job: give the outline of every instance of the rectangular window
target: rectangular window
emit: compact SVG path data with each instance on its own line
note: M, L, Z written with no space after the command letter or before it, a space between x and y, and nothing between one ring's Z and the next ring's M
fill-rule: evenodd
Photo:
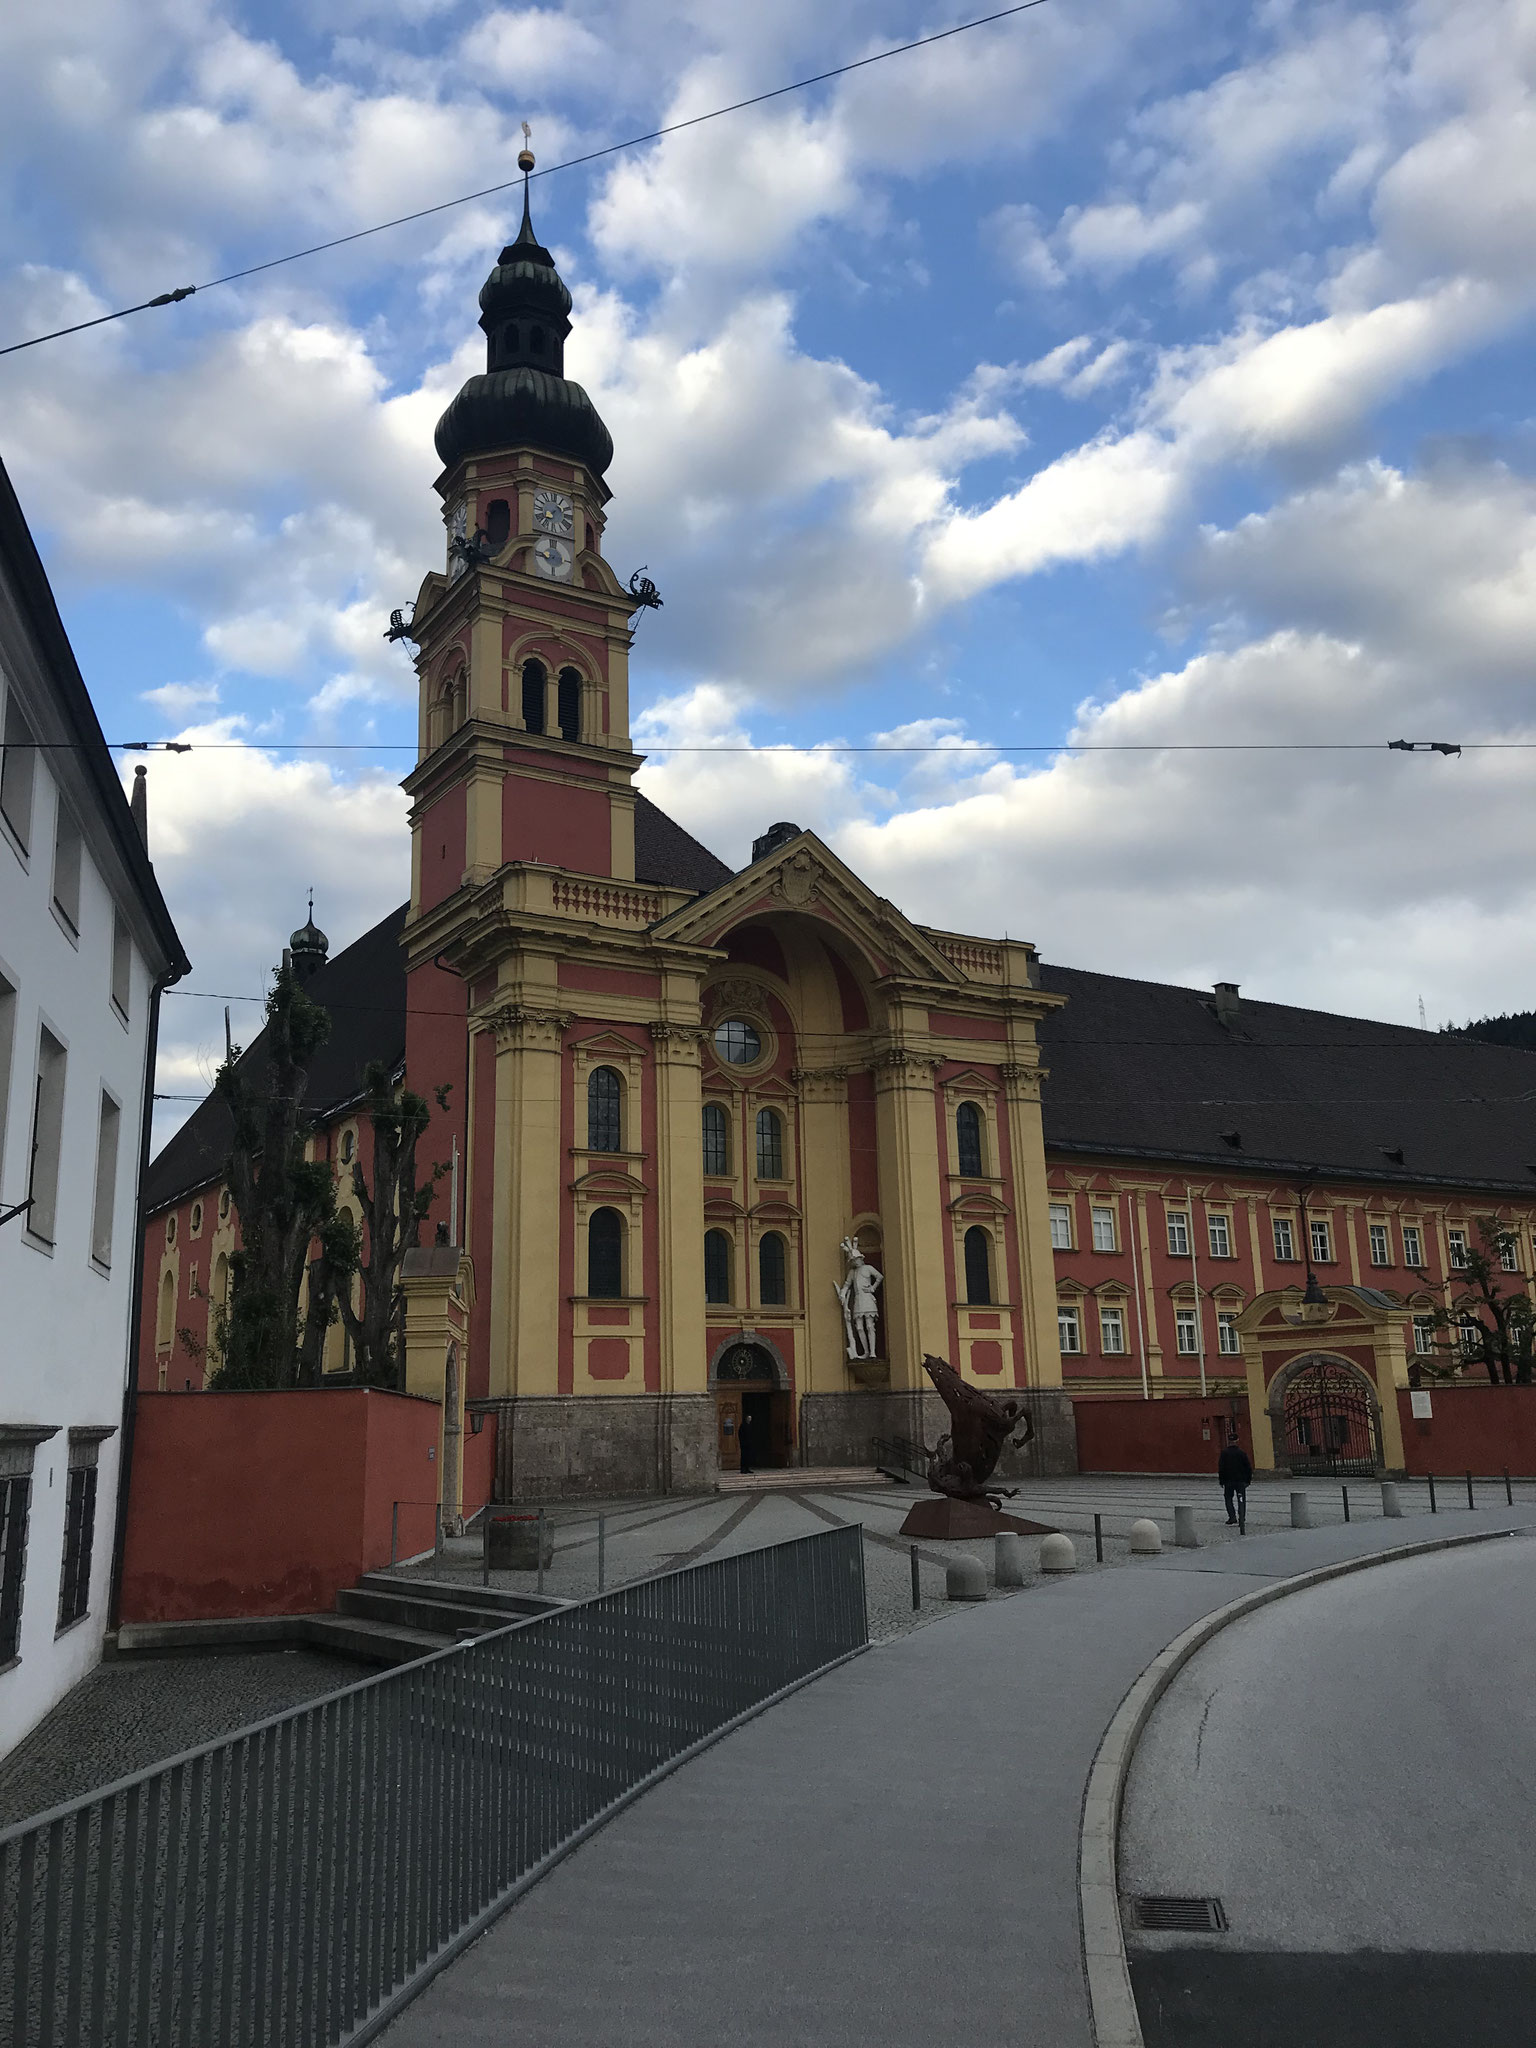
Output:
M1274 1245L1274 1255L1277 1261L1295 1261L1296 1254L1293 1222L1291 1218L1277 1216L1272 1219L1272 1229Z
M0 972L0 1206L5 1206L5 1141L11 1080L17 1008L17 993L14 985Z
M36 752L32 734L14 695L8 692L0 751L0 811L24 851L30 850Z
M71 1441L65 1505L65 1535L57 1626L61 1630L82 1618L88 1611L96 1507L98 1441L93 1437L86 1441Z
M1459 1335L1463 1354L1470 1357L1481 1356L1483 1327L1476 1319L1469 1318L1460 1324Z
M61 796L58 800L52 890L54 905L72 934L78 936L80 925L80 908L82 841L79 828Z
M110 995L112 1002L125 1021L129 1014L131 995L132 961L132 942L129 928L120 910L114 909Z
M1126 1349L1124 1311L1117 1307L1105 1307L1100 1309L1101 1343L1102 1351L1107 1355L1123 1355Z
M1419 1226L1404 1224L1402 1230L1403 1262L1411 1268L1421 1268L1424 1263L1423 1257L1422 1234Z
M1417 1315L1413 1319L1414 1343L1414 1351L1420 1355L1432 1354L1436 1350L1435 1335L1435 1325L1433 1316Z
M1188 1212L1169 1209L1166 1214L1169 1254L1176 1256L1188 1256L1190 1248Z
M1450 1264L1453 1269L1465 1268L1467 1262L1467 1240L1466 1233L1463 1229L1447 1228L1447 1238Z
M33 1444L8 1444L0 1437L0 1669L18 1656L23 1596L33 1456Z
M1060 1350L1064 1354L1077 1354L1081 1352L1081 1333L1079 1312L1076 1307L1058 1306L1058 1333Z
M1186 1355L1197 1355L1199 1351L1199 1331L1196 1311L1192 1309L1180 1309L1175 1312L1176 1334L1176 1346L1178 1353Z
M1117 1248L1114 1210L1109 1207L1094 1205L1091 1211L1093 1249L1097 1252L1114 1252Z
M26 1223L30 1233L51 1245L55 1240L57 1199L60 1164L66 1065L65 1049L44 1026L41 1030L35 1087L31 1152L27 1191L31 1204Z
M1236 1328L1237 1312L1217 1311L1218 1351L1225 1355L1236 1355L1241 1353L1241 1338Z
M1375 1266L1385 1266L1391 1263L1390 1237L1389 1226L1385 1223L1373 1222L1368 1225L1369 1255L1371 1264Z
M1228 1258L1232 1257L1231 1229L1230 1218L1224 1214L1209 1214L1207 1219L1210 1254L1213 1258Z
M1511 1231L1501 1231L1499 1241L1499 1249L1500 1263L1503 1270L1510 1273L1517 1273L1519 1269L1519 1257L1520 1249L1518 1235Z
M1327 1263L1332 1261L1333 1257L1330 1223L1325 1219L1314 1218L1309 1220L1309 1236L1312 1260L1316 1263Z
M101 1097L92 1230L92 1257L102 1267L111 1267L113 1228L121 1115L119 1107L104 1091Z
M1059 1250L1072 1248L1071 1209L1068 1203L1052 1202L1049 1207L1050 1230L1052 1247Z

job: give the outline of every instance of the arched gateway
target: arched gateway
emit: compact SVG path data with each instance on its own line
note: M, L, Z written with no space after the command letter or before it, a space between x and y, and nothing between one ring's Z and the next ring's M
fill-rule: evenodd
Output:
M789 1463L793 1438L791 1396L784 1364L772 1346L758 1339L742 1337L721 1345L711 1363L710 1378L715 1392L720 1470L727 1472L783 1467Z
M1343 1358L1313 1352L1298 1359L1277 1376L1271 1387L1269 1403L1277 1453L1293 1475L1375 1476L1382 1464L1380 1413L1375 1390L1363 1372Z

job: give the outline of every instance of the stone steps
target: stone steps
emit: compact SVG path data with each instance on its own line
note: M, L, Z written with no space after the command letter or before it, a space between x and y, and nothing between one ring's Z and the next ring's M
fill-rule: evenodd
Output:
M761 1470L746 1474L721 1473L717 1480L717 1490L722 1493L784 1490L817 1491L840 1487L885 1488L895 1483L888 1474L870 1466L841 1468L823 1467L793 1467Z

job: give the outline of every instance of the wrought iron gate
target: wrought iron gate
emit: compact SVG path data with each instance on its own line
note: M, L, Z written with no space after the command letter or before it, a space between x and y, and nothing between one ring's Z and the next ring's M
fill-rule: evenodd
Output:
M1302 1368L1287 1386L1284 1399L1285 1457L1292 1474L1373 1477L1381 1462L1379 1422L1369 1393L1358 1376L1341 1365L1321 1360Z

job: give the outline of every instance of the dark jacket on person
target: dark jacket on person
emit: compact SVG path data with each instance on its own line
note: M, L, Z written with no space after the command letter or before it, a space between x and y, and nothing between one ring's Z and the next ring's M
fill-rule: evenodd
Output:
M1236 1444L1229 1444L1221 1452L1218 1463L1218 1480L1223 1488L1246 1490L1252 1478L1252 1466L1245 1452Z

